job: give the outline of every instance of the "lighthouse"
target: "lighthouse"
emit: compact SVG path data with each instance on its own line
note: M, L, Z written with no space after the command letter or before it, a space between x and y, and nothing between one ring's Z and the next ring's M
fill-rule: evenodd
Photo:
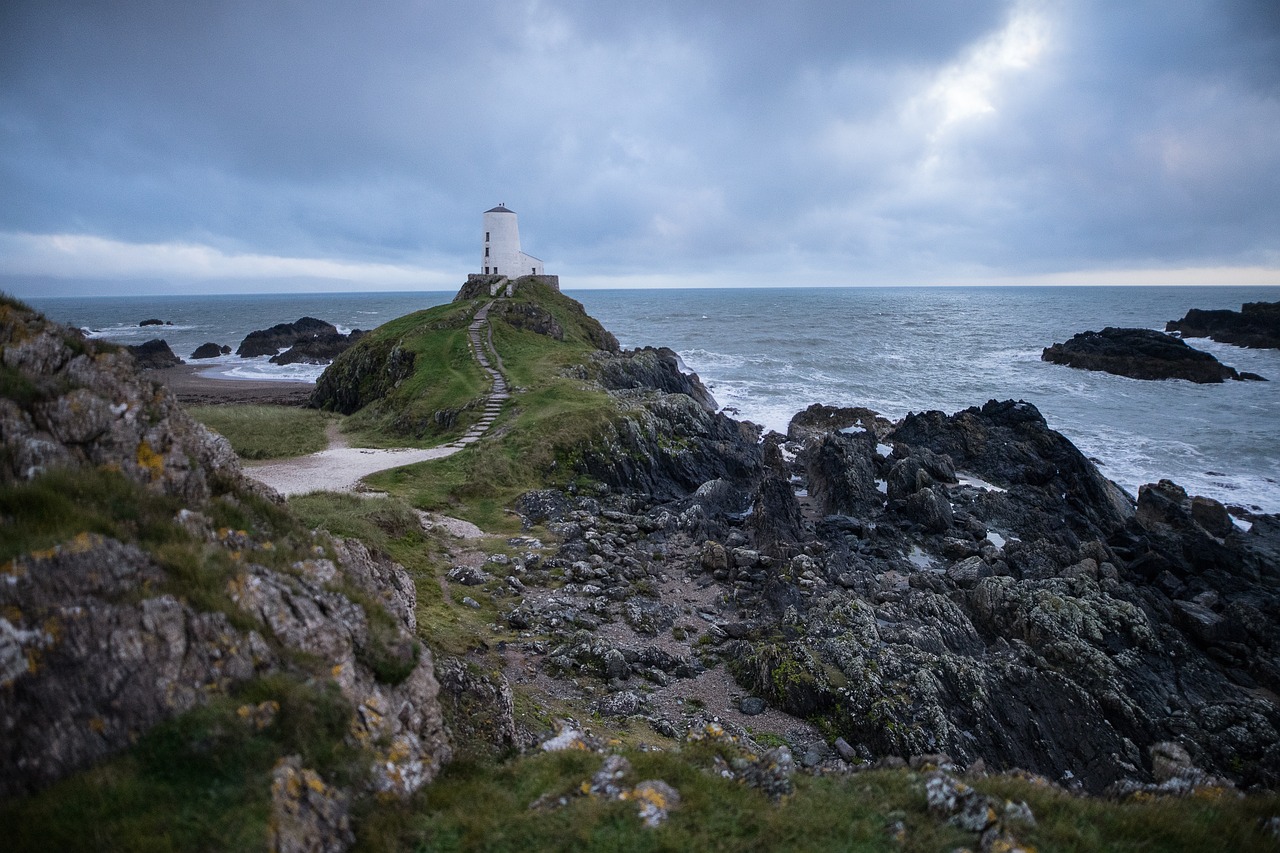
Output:
M513 278L529 275L544 275L543 261L521 251L517 215L503 204L499 205L484 212L483 217L484 238L481 269L485 275L501 275Z

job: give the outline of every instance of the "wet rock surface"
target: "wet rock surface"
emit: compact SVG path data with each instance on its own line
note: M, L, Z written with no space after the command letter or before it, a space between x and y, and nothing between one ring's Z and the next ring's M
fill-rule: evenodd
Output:
M1042 360L1052 363L1146 380L1183 379L1198 383L1220 383L1228 379L1262 379L1255 374L1237 372L1234 368L1221 364L1215 356L1192 347L1176 337L1149 329L1107 327L1099 332L1081 332L1064 343L1056 343L1042 351Z
M1254 348L1280 348L1280 303L1255 302L1243 304L1240 311L1190 309L1182 319L1169 321L1166 325L1166 332L1179 332L1184 338L1208 337L1219 342Z

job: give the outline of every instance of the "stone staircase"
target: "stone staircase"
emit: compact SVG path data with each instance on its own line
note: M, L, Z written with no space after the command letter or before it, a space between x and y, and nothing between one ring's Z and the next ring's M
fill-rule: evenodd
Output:
M460 439L444 446L455 448L461 448L479 441L493 424L510 395L502 370L503 365L492 344L492 328L488 319L488 312L497 300L492 299L477 311L468 329L468 336L473 356L491 379L492 387L485 399L482 417ZM501 288L500 281L494 288Z

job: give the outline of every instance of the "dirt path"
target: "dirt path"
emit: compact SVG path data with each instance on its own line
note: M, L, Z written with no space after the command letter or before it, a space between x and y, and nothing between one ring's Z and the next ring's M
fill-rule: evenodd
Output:
M495 300L491 300L477 311L468 329L472 355L492 381L490 392L485 398L482 418L461 438L446 445L425 449L383 449L351 448L335 422L326 427L328 449L314 454L285 460L259 463L245 462L243 466L246 473L285 496L321 491L347 492L357 490L362 479L380 471L447 457L480 440L492 425L510 395L503 372L491 363L490 356L500 367L501 362L492 347L488 313Z

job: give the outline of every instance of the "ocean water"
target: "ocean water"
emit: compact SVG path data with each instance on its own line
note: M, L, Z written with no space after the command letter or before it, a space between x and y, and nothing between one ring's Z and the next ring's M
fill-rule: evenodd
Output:
M1239 308L1244 301L1280 301L1280 288L1242 287L867 288L613 291L568 291L627 346L669 346L708 384L719 403L743 418L782 432L793 413L813 403L866 406L896 420L909 412L936 409L949 413L993 399L1025 399L1038 407L1052 427L1065 434L1112 479L1134 494L1141 484L1169 477L1193 492L1259 511L1280 512L1280 351L1244 349L1201 339L1190 342L1232 366L1275 380L1202 385L1181 381L1140 381L1040 362L1040 350L1078 332L1112 325L1159 329L1191 308ZM28 300L54 319L89 329L91 334L127 344L163 336L183 358L206 340L236 346L249 331L311 315L348 328L370 328L405 313L449 301L453 292ZM207 373L234 377L314 379L323 368L299 365L287 368L229 356L209 365ZM173 321L174 326L139 328L136 324L147 316Z

